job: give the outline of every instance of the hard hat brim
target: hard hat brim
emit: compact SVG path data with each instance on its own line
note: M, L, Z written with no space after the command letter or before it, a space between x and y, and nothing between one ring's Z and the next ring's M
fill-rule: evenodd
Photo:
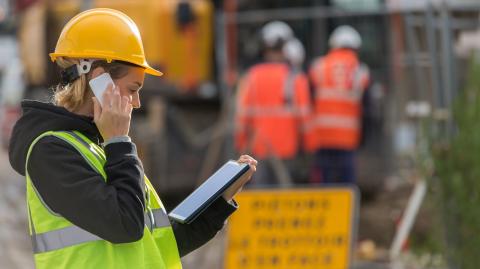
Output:
M145 73L155 76L162 76L163 74L163 73L149 66L145 67L144 65L145 71Z
M70 54L54 53L50 53L49 55L51 59L52 62L55 62L57 57L65 57L76 58L91 59L89 58L98 59L103 59L109 62L116 60L124 61L123 59L107 58L103 55L95 55L91 54L87 55L79 55L81 54L76 55ZM161 76L164 74L160 71L155 69L148 65L148 63L142 64L141 64L130 62L131 63L140 67L142 67L145 69L145 73L155 76Z

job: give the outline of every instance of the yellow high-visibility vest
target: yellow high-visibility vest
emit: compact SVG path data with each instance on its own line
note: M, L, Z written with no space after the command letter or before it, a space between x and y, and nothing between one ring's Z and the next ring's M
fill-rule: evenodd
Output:
M44 203L41 196L35 188L26 168L26 179L29 228L33 246L35 264L37 269L65 268L72 269L98 268L111 269L152 268L181 269L182 267L174 234L164 207L149 180L145 176L146 194L145 225L143 237L138 241L130 243L115 244L105 240L77 226L53 211ZM106 161L104 150L78 131L49 131L42 134L33 141L28 151L26 165L27 169L28 159L35 144L45 136L54 136L63 140L73 146L84 158L87 163L106 180L106 174L103 167Z

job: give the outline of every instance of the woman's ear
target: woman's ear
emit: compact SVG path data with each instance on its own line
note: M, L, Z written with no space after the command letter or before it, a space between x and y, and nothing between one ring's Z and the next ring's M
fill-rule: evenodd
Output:
M90 71L90 73L87 78L89 79L87 80L90 80L97 77L98 76L106 72L104 68L99 66L100 67L97 67Z

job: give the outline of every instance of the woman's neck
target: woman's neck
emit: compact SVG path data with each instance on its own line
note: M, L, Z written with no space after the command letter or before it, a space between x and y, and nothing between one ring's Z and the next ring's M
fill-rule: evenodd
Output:
M94 116L93 101L89 100L86 100L84 103L75 109L70 109L68 108L66 109L73 113L85 116L92 117Z

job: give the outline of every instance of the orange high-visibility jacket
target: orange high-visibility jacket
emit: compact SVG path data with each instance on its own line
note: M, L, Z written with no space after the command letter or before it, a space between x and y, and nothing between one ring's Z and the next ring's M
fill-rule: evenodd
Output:
M310 100L308 84L308 80L305 74L293 71L287 64L278 62L269 62L255 65L251 68L240 82L237 101L235 142L236 148L239 152L251 152L256 158L263 159L273 154L282 159L293 158L298 152L301 136L305 127L310 108Z
M357 148L360 141L362 108L361 102L364 91L368 85L370 78L369 71L367 67L359 61L357 54L353 51L348 49L334 49L325 56L318 59L313 63L310 69L309 74L315 90L315 102L314 111L308 126L308 131L315 141L312 143L317 150L323 148L334 149L353 150Z

